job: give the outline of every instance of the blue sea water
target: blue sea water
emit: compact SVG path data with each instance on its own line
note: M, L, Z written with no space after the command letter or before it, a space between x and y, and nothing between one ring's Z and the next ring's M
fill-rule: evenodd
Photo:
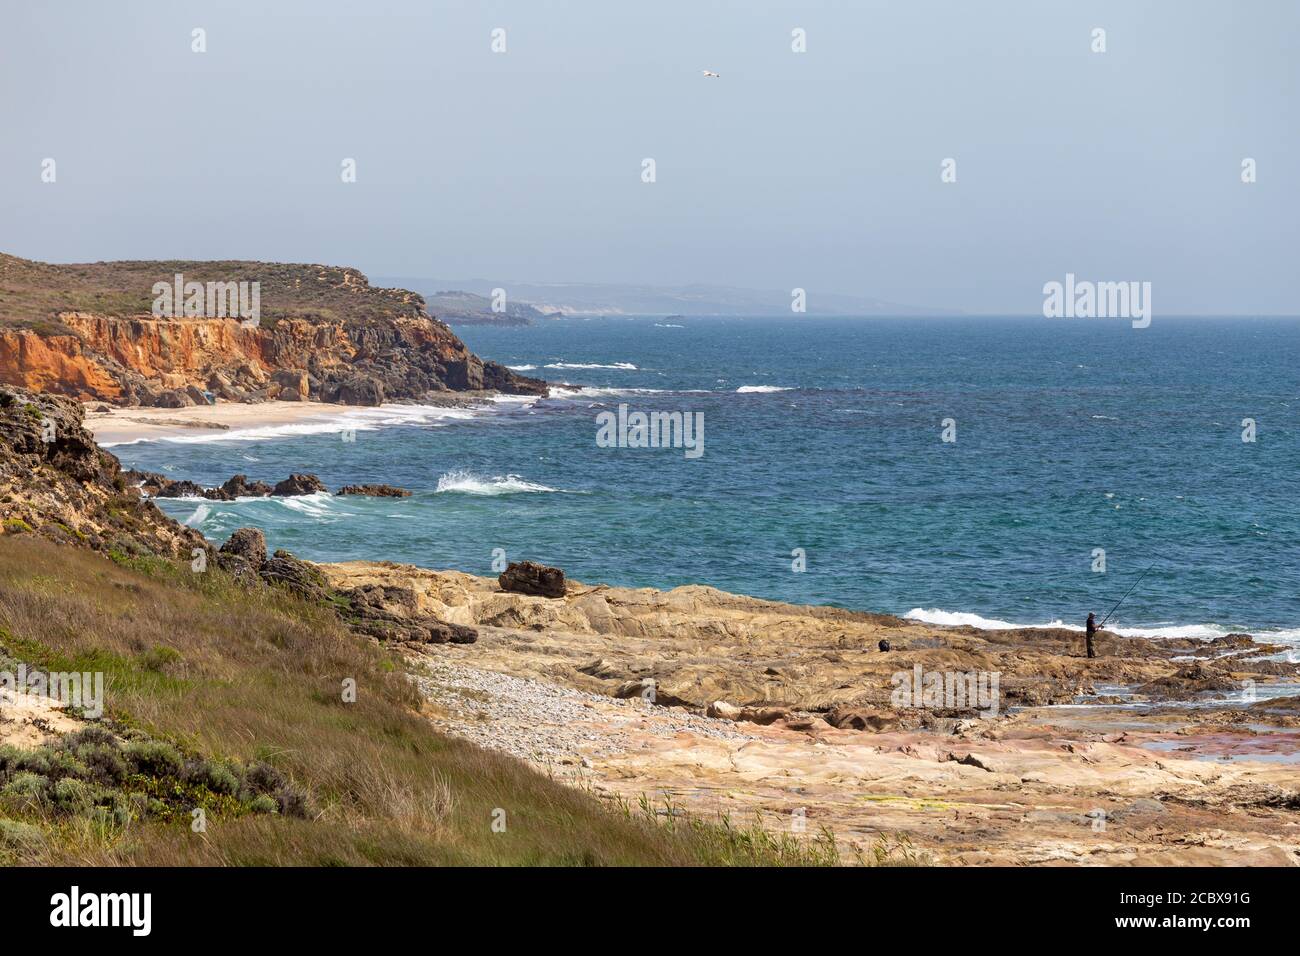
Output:
M317 472L328 485L384 481L414 490L411 499L311 498L208 503L200 530L217 541L243 524L263 527L271 544L315 560L384 559L491 575L494 552L550 563L582 581L662 588L696 582L774 599L908 614L937 622L1081 624L1090 609L1102 615L1150 568L1111 620L1128 632L1207 637L1237 629L1300 640L1300 509L1296 502L1300 450L1300 321L1285 319L1174 319L1157 317L1148 329L1133 329L1125 320L623 318L559 319L524 328L457 328L476 353L583 391L534 401L506 401L478 411L413 408L357 411L340 422L115 447L124 464L216 485L237 472L273 482L293 471ZM596 415L622 403L632 410L703 412L704 455L689 460L680 449L598 448ZM182 520L195 514L196 501L163 501L161 507ZM1243 442L1243 418L1256 421L1257 441ZM941 441L945 418L956 422L956 442ZM795 549L804 549L806 571L794 571ZM1098 548L1105 550L1105 573L1093 571ZM354 442L342 441L343 426L357 428Z

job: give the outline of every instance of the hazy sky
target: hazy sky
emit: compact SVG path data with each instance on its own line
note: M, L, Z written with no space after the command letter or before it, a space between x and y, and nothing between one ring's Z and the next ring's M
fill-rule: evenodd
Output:
M831 291L966 311L1038 312L1044 282L1065 277L1151 281L1156 312L1299 312L1300 2L1279 0L765 2L517 0L513 2L174 2L7 3L0 29L0 251L56 262L130 258L264 259L353 265L372 275L680 284L693 282ZM1241 183L1242 158L1258 161L1258 183ZM957 183L940 182L940 162L957 159ZM357 183L339 181L343 158L356 158ZM207 53L191 53L192 28L207 30ZM791 29L807 30L807 53L791 52ZM41 161L56 159L57 182L41 183ZM506 29L506 54L490 51L494 27ZM1107 53L1091 52L1093 28L1105 28ZM657 182L640 181L645 157L656 160Z

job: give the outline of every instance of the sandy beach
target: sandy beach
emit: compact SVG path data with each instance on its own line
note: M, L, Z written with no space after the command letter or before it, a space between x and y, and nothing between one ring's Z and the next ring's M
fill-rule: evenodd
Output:
M112 408L108 411L96 410L110 407L98 402L86 403L85 425L102 446L128 444L137 441L203 435L216 431L233 432L342 418L357 409L347 405L311 402L271 401L257 404L230 403L174 409L150 407Z
M368 420L388 417L386 413L401 415L429 407L467 407L486 406L490 401L493 393L466 392L443 396L430 396L417 405L406 403L390 403L379 406L360 406L322 402L270 401L255 403L219 402L213 405L178 408L141 407L113 407L101 402L84 402L85 426L101 446L108 447L149 440L194 438L221 432L232 435L291 426L336 424L340 429L353 420L362 428Z

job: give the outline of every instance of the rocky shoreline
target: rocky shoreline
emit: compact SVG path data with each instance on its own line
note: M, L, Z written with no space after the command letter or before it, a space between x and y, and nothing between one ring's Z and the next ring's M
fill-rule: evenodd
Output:
M764 819L769 827L829 828L841 844L868 853L884 841L900 841L923 862L957 865L1300 865L1300 669L1275 646L1241 634L1210 641L1154 641L1102 632L1096 660L1085 657L1080 634L1062 628L991 631L930 625L884 615L780 604L695 586L663 592L567 582L559 598L510 591L492 579L389 563L352 562L319 566L333 588L379 590L417 615L430 615L477 630L474 646L408 643L407 664L437 727L528 761L559 779L619 801L649 800L663 812ZM897 706L898 676L923 673L999 674L998 708Z
M320 477L310 473L294 473L273 485L265 481L249 479L245 474L236 474L218 487L206 488L190 480L175 480L155 472L129 470L122 473L123 478L147 498L201 498L217 501L230 501L251 497L295 497L330 492ZM411 491L384 484L342 485L335 494L342 496L410 497Z
M237 475L215 490L144 473L129 473L85 431L80 404L65 398L10 389L0 391L0 536L31 534L124 558L154 556L204 561L250 588L283 588L335 616L362 639L383 642L407 667L429 718L441 729L530 762L569 783L618 800L648 799L666 812L762 818L771 827L827 828L842 845L863 849L900 840L918 860L945 864L1300 864L1300 666L1289 648L1236 633L1211 641L1142 639L1101 631L1096 659L1086 658L1080 633L1058 628L991 630L931 625L882 614L772 602L693 585L665 591L584 584L542 565L518 561L495 579L386 562L314 564L281 549L269 554L261 531L241 528L219 547L162 514L137 487L218 495L319 493L325 486L304 472L272 484ZM338 492L400 494L400 490L361 486Z

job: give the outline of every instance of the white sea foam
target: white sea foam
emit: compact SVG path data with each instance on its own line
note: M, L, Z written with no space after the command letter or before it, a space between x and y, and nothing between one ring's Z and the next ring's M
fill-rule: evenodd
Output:
M673 390L661 389L600 387L585 386L576 388L568 387L552 387L547 396L554 399L594 398L639 395L667 394ZM708 390L684 390L690 392L703 392Z
M232 441L260 441L320 434L337 434L347 430L362 431L395 426L439 426L445 423L474 419L494 414L492 404L473 407L407 404L386 404L379 406L353 409L337 414L328 414L298 422L254 426L227 430L207 430L194 434L177 434L160 437L149 436L125 442L102 442L101 447L158 441L179 444L201 444ZM537 401L537 396L516 396L494 395L491 403L530 403Z
M537 366L533 364L524 364L520 365L510 365L506 367L515 371L527 371L536 370Z
M273 499L286 508L310 517L323 517L329 514L343 515L331 509L334 497L327 492L317 492L309 495L278 497Z
M440 493L459 493L484 496L492 496L522 493L540 493L557 492L558 489L528 481L518 475L512 474L501 476L484 477L467 471L457 470L442 475L438 480L436 491Z
M793 390L791 387L786 387L763 385L747 385L736 388L736 393L766 393L779 392Z
M610 364L586 363L572 363L559 362L547 364L545 367L555 369L595 369L618 370L638 370L637 366L631 363L621 362Z
M1171 622L1160 622L1152 625L1124 626L1110 626L1105 629L1124 636L1157 639L1191 638L1206 641L1233 633L1249 633L1259 641L1300 642L1300 628L1256 630L1239 627L1228 627L1217 624L1178 625ZM1013 623L996 619L989 619L973 613L947 611L936 608L913 608L902 616L906 619L946 626L968 626L988 630L997 630L1021 628L1061 628L1081 632L1085 630L1083 625L1066 623L1059 619L1044 623Z

